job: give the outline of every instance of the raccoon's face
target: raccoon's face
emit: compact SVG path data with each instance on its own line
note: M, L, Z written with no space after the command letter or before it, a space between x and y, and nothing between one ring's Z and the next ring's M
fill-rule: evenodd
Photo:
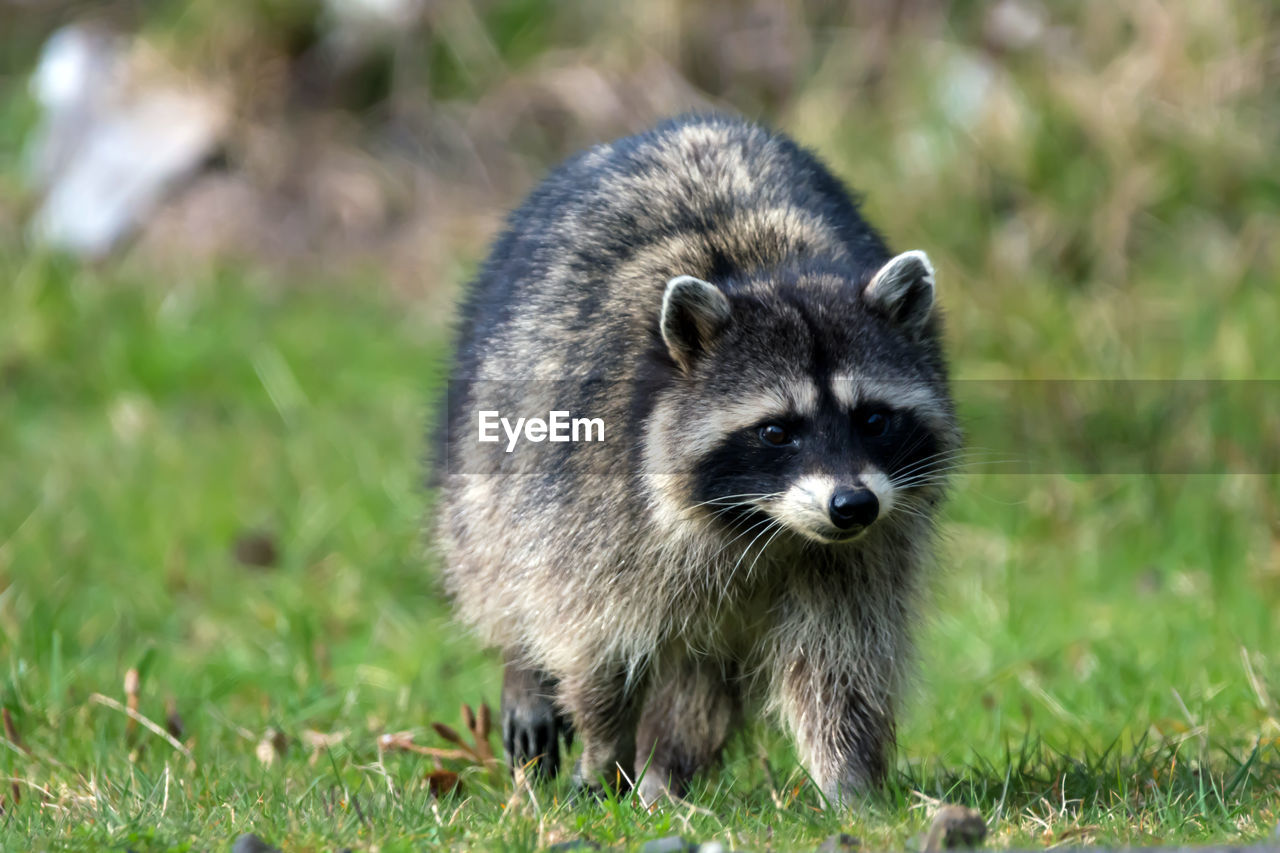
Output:
M749 283L724 290L695 278L679 277L668 283L662 318L663 340L682 375L654 409L649 448L662 447L668 469L681 474L659 491L661 501L717 525L747 545L787 531L829 545L854 541L875 526L929 514L958 441L933 323L933 271L923 253L910 252L891 260L865 288L830 275L814 274L799 281Z

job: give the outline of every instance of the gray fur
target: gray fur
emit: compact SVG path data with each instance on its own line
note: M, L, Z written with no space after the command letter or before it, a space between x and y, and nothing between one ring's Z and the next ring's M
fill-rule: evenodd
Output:
M735 724L753 711L766 711L792 732L805 766L829 796L839 801L881 779L890 765L896 715L943 485L941 471L883 497L887 510L857 540L831 543L807 520L803 489L739 498L754 528L726 527L718 503L696 505L715 465L738 465L733 443L776 408L802 416L889 395L925 425L941 460L959 445L928 272L927 311L918 263L892 268L864 295L892 256L843 188L814 157L784 137L732 118L692 117L583 153L555 171L512 217L467 297L450 393L438 528L446 581L460 617L507 656L504 720L537 719L540 731L557 713L582 741L580 773L586 782L630 780L652 755L643 793L681 792L699 767L714 761ZM608 441L504 454L472 441L478 405L523 414L546 412L549 404L603 418L612 431ZM843 483L859 474L818 453L805 472L805 484ZM542 735L519 750L519 758L554 753Z

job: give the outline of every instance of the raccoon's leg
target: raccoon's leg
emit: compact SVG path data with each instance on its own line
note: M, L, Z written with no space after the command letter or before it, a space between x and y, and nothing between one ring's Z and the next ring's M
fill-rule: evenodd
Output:
M533 777L547 779L557 776L560 763L559 741L563 735L567 747L572 741L572 730L555 705L557 685L555 680L540 670L527 666L519 654L507 654L505 658L501 708L503 742L509 765L513 767L524 767L537 760L528 770Z
M791 659L782 674L781 697L782 711L793 734L802 762L830 802L841 806L883 782L889 768L895 741L893 698L874 686L882 679L861 677L835 668L826 668L801 652Z
M575 735L582 743L582 752L574 774L575 784L591 790L600 790L602 784L625 792L634 780L634 768L636 727L644 693L643 676L628 680L625 666L602 664L577 677L566 677L559 684L560 703L572 716Z
M636 772L645 772L638 791L644 803L651 804L667 793L683 797L695 772L718 760L727 736L738 721L739 697L726 672L717 661L687 660L662 672L654 685L644 708L637 734Z

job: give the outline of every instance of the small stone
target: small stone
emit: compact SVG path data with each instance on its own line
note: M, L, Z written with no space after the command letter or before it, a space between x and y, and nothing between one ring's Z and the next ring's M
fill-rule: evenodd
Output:
M859 839L846 833L840 833L829 836L817 849L817 853L851 853L860 849L861 843Z
M252 531L240 535L236 540L233 546L233 555L238 562L245 566L261 569L275 568L279 563L280 555L276 539L272 534L262 531Z
M979 812L967 807L956 805L944 805L938 810L924 845L924 853L936 853L944 849L969 849L977 846L985 839L988 830L985 821Z
M279 849L265 841L255 834L251 833L246 833L237 838L232 847L232 853L282 853Z
M671 836L646 842L641 848L641 853L697 853L698 845L679 836Z

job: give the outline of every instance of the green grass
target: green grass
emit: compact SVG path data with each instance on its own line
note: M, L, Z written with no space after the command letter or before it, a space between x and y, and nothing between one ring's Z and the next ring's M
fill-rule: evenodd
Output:
M136 254L95 267L31 253L0 232L0 701L14 727L0 742L0 848L220 849L248 830L291 849L534 848L574 837L618 845L676 833L753 849L804 849L841 830L877 847L917 847L935 800L974 805L991 823L993 846L1246 842L1268 838L1280 820L1280 385L1275 328L1280 316L1279 90L1266 84L1278 26L1264 10L1208 15L1195 3L1140 7L1095 3L1055 11L1068 40L996 57L984 116L956 115L949 89L980 49L981 14L957 5L937 29L896 33L889 66L873 70L874 51L848 48L841 28L813 41L792 94L741 99L779 104L770 118L822 152L867 198L867 212L899 248L925 247L938 265L962 407L975 450L949 505L932 617L922 634L920 677L905 710L896 778L850 815L823 811L781 735L760 727L731 744L726 767L699 780L687 804L646 812L631 801L571 802L563 785L516 797L505 775L457 762L462 791L436 799L426 780L433 760L413 751L378 751L378 735L408 730L421 746L447 746L430 722L458 723L461 703L497 702L499 664L450 619L422 531L432 496L422 488L423 435L447 350L438 297L392 296L377 274L317 283L261 273L256 265L195 265L180 274ZM561 55L627 72L634 29L607 16L592 43L539 52L573 27L517 1L477 20L509 63L474 74L446 43L431 42L434 96L469 99L484 120L484 94ZM1081 412L1036 379L1272 379L1269 383L1191 386L1162 398L1159 386L1117 387ZM16 152L32 111L19 95L0 99L0 213L17 208ZM140 673L139 713L163 726L171 703L183 722L178 747L118 711L129 669ZM203 39L206 19L173 2L151 26ZM237 543L255 535L276 545L275 565L253 568L236 559ZM1088 457L1101 436L1128 436L1138 455ZM571 146L582 128L543 128L517 137ZM220 38L259 31L230 20ZM196 4L191 11L218 20L221 5ZM328 749L313 748L314 733L341 737ZM454 249L456 267L474 265L473 251ZM272 731L285 750L262 749Z
M570 836L617 844L676 832L757 847L797 848L841 829L890 846L911 843L925 827L928 798L972 804L989 816L998 845L1036 845L1059 840L1139 843L1258 839L1280 819L1276 636L1280 597L1273 537L1276 477L1006 476L979 468L961 479L947 524L946 568L924 649L924 669L902 732L901 779L851 817L821 812L781 736L757 730L734 744L725 770L702 780L689 805L646 813L631 801L567 804L561 787L507 809L511 783L476 768L464 769L462 795L435 801L424 782L430 758L377 750L377 734L412 729L418 744L444 746L429 721L457 722L460 702L496 701L497 665L449 621L419 535L428 497L419 486L422 429L443 352L438 321L349 287L288 288L233 271L162 284L123 269L101 274L50 258L9 256L3 262L14 283L2 296L0 443L6 486L0 494L0 635L6 667L0 696L28 753L5 741L0 768L18 787L20 803L7 790L0 847L34 836L51 845L127 844L137 849L219 845L247 830L304 850L338 843L394 849L439 842L525 849ZM93 697L96 692L124 702L123 678L130 667L142 672L140 713L160 722L174 701L190 757ZM279 543L278 566L252 569L233 558L237 537L256 530ZM267 766L256 752L271 727L287 736L286 753ZM306 730L345 735L327 753L307 747Z

